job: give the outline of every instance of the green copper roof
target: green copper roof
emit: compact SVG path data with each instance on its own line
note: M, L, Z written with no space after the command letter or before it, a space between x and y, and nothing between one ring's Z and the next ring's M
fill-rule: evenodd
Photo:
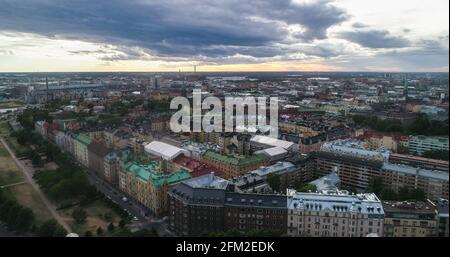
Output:
M166 183L170 185L187 179L192 178L188 170L184 169L174 172L170 174L165 174L161 172L161 167L159 162L151 162L146 165L141 165L134 162L130 162L125 166L125 170L133 174L138 178L147 183L150 181L154 186L159 188Z
M81 134L77 136L76 139L77 140L82 143L86 145L89 145L93 140L92 138L86 135Z
M226 164L236 166L245 166L254 165L255 163L259 163L264 161L264 157L261 155L244 156L240 155L224 155L211 151L207 151L204 156L206 158L210 160L213 160L225 163Z

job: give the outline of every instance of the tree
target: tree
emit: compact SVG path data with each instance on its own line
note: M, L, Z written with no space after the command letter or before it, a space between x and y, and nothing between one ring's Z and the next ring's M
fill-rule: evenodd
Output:
M15 229L16 228L17 214L20 210L21 212L22 207L15 202L14 201L14 205L8 211L7 209L6 223L8 224Z
M93 236L92 232L88 230L88 231L85 232L84 236L87 237L92 237Z
M98 236L99 236L103 235L103 231L104 232L102 228L102 227L99 226L96 232Z
M398 199L402 201L408 200L412 200L410 198L410 193L408 188L406 187L401 187L399 190L398 195Z
M391 189L389 188L383 188L383 189L380 194L381 195L376 195L378 196L383 200L397 200L398 198L397 194Z
M19 231L28 231L33 223L35 218L33 213L31 209L27 208L22 208L17 214L16 226Z
M314 185L310 184L306 184L302 186L296 191L301 192L315 192L317 191L317 187Z
M113 217L112 216L111 212L108 212L103 215L104 219L108 222L112 222Z
M38 236L43 237L60 237L65 236L67 235L67 231L56 222L57 221L52 219L45 222L44 222L38 230L37 233Z
M370 193L374 193L379 196L380 196L382 191L383 191L384 187L383 182L381 178L371 178L367 187L366 191Z
M63 227L58 224L54 232L53 237L65 237L67 234L67 232Z
M152 230L144 229L139 230L133 233L133 236L138 237L157 237L158 235L157 231L153 228Z
M425 115L420 115L416 120L411 126L409 130L413 133L411 134L424 134L429 133L430 125L431 125L429 120L428 119Z
M110 223L109 224L107 228L109 232L113 232L115 229L115 227L113 223L112 222Z
M431 151L427 151L422 154L422 157L434 159L443 160L448 161L449 159L449 151L443 150L429 150Z
M119 227L122 228L124 228L126 224L126 221L123 219L121 219L119 223Z
M409 148L407 146L400 144L397 147L397 153L402 154L408 154L409 152Z
M6 200L8 201L4 201L1 205L0 203L0 220L4 221L6 223L7 218L9 213L9 210L13 208L13 207L16 203L15 202L11 200Z
M422 189L418 188L417 189L413 189L410 193L411 194L411 198L417 201L424 201L426 198L426 194Z
M84 224L86 221L87 215L85 211L81 208L77 208L73 210L72 215L72 216L77 224Z
M281 182L281 178L280 175L276 174L270 174L267 179L267 181L270 187L275 191L280 191Z
M32 152L31 160L33 165L36 166L40 165L41 163L41 157L37 152L32 150L31 154Z

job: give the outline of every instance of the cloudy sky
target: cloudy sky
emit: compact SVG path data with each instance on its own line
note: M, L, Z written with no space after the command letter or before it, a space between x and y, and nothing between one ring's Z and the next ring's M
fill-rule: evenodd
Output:
M198 71L445 71L449 71L449 0L213 0L0 0L0 72L21 71L190 71L195 64Z

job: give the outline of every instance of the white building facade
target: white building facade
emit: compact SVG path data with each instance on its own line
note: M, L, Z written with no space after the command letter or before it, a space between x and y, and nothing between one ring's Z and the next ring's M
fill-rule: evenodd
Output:
M287 200L288 212L288 236L297 237L364 237L375 234L381 237L383 233L384 213L383 206L375 194L366 194L350 195L346 192L342 191L324 191L320 193L301 193L288 189L288 196Z

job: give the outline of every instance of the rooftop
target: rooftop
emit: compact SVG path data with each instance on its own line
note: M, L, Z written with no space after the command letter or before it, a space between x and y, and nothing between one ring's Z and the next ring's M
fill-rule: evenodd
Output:
M449 173L440 171L428 170L417 168L405 165L394 164L388 163L387 162L383 164L382 169L386 171L397 172L412 175L416 175L432 179L443 180L448 182L449 180Z
M150 143L149 143L144 146L145 151L150 154L160 157L165 160L171 160L179 155L183 153L186 153L186 151L182 149L172 145L162 142L158 141L154 141Z
M416 156L399 154L395 153L391 153L393 154L390 154L390 158L398 158L410 160L426 162L432 163L445 165L449 165L449 161L433 159L429 158L422 157Z
M351 195L342 191L333 191L333 193L301 193L294 190L288 190L288 208L293 209L312 210L319 211L342 212L359 213L378 216L378 214L380 219L384 214L383 206L375 194L371 193Z
M231 182L214 175L214 173L210 173L205 175L187 180L183 182L185 184L193 188L201 188L226 189L229 184L231 184Z
M274 147L280 147L286 150L289 150L294 144L294 143L287 141L281 140L266 136L256 135L251 138L251 141L257 143L267 145Z
M272 157L285 154L288 152L283 148L278 146L276 147L269 148L255 152L255 154L264 154L268 156Z
M127 172L131 173L141 180L146 183L150 182L158 188L167 183L169 185L191 178L188 170L182 169L178 171L174 172L170 174L166 174L162 173L160 163L158 162L151 162L145 165L141 165L134 162L129 162L131 163L126 164L125 169Z
M385 149L371 150L366 149L366 143L361 141L355 140L336 140L336 141L325 143L321 146L321 150L331 152L345 154L361 156L368 158L379 159L387 160L389 157L390 151Z
M245 166L264 161L265 157L261 155L253 155L249 156L237 155L223 155L212 151L208 151L204 154L204 158L221 162L229 165L238 166Z
M435 212L435 206L429 202L406 202L408 201L401 202L387 201L383 201L383 206L387 214L389 212L395 213L395 212L399 213L414 214L434 214Z
M308 184L315 185L316 187L318 192L320 192L324 190L337 190L341 181L337 173L334 172L330 174L322 177L311 182Z
M89 145L93 140L92 138L86 135L81 134L77 136L76 139L78 141L84 144L85 145Z
M279 208L286 209L286 196L282 195L260 194L243 193L231 192L226 192L225 205L244 206L252 207Z
M264 167L264 166L257 169L251 172L263 177L267 176L270 174L280 174L287 173L291 171L295 170L295 165L289 162L278 162L275 164L270 166Z
M445 199L440 199L434 203L436 206L437 211L438 209L439 216L444 217L449 217L449 201Z
M449 143L449 138L447 137L440 137L422 136L414 136L409 140L414 141L425 141L426 143L435 144L444 144L448 145Z

